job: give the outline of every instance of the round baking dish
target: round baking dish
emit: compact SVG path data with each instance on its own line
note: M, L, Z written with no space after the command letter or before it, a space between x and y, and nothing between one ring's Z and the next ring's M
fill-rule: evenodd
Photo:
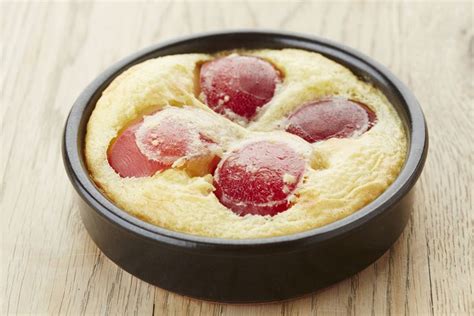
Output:
M128 57L109 68L90 84L75 102L65 125L63 143L63 158L66 169L73 186L82 198L91 207L81 207L81 216L88 233L105 255L125 270L143 280L170 291L200 299L223 302L242 303L273 301L301 296L334 283L358 272L379 258L396 240L404 229L412 209L412 189L422 170L426 158L428 138L424 116L414 96L393 74L380 64L348 47L318 38L287 33L254 31L235 31L197 35L153 46ZM348 217L323 227L291 235L270 238L238 240L201 237L172 231L146 223L118 208L99 190L89 176L83 153L86 126L91 113L102 92L116 76L129 67L148 59L164 55L201 52L207 53L236 48L295 48L318 52L344 65L363 80L370 82L379 88L396 108L406 128L409 146L406 162L398 177L386 191L370 204Z

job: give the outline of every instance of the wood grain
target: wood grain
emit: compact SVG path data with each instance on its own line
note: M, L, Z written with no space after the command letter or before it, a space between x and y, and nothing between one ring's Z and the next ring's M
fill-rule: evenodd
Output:
M473 50L473 2L267 2L263 1L247 2L178 2L103 2L1 2L1 164L0 219L1 235L0 314L88 314L185 315L330 315L437 315L474 313L473 268L473 123ZM60 152L60 141L63 124L74 99L99 72L122 57L151 44L185 34L248 27L296 31L320 36L342 42L371 56L387 66L413 90L423 107L429 124L431 145L425 170L416 188L416 202L413 215L402 237L380 260L355 276L307 297L286 302L260 305L229 305L208 303L179 296L149 285L124 272L99 252L82 226L78 212L83 205L76 196L64 172Z

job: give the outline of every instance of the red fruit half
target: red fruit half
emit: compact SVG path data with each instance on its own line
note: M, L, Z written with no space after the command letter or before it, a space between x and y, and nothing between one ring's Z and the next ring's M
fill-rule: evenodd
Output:
M153 121L152 124L141 121L126 128L111 145L108 151L108 161L112 168L122 177L144 177L151 176L157 172L171 167L175 161L183 157L190 158L184 165L184 169L188 165L192 171L192 175L200 175L210 172L207 170L208 164L214 169L216 163L214 155L206 148L213 143L210 140L202 138L197 128L190 123L182 121L178 118L173 118L165 115L164 117ZM164 110L155 114L159 116L168 110ZM194 158L198 161L193 163Z
M122 177L141 177L150 176L159 170L166 168L166 165L159 161L150 160L146 156L142 154L136 143L135 133L142 123L140 122L130 126L119 135L109 148L107 155L110 166Z
M206 103L215 111L222 114L228 113L229 111L242 117L249 119L255 114L257 109L270 101L273 96L277 84L280 80L279 72L268 62L262 59L256 57L233 55L221 58L203 64L200 74L200 85L205 98Z
M290 207L289 197L297 187L305 170L305 162L296 152L284 143L276 143L265 141L259 141L245 146L229 154L219 165L215 173L214 182L216 189L215 193L221 203L239 215L253 214L258 215L273 215L286 210Z
M330 97L332 98L323 99L306 104L290 115L287 122L286 131L299 136L311 143L332 138L345 138L362 134L371 128L377 119L375 113L362 103L338 97Z

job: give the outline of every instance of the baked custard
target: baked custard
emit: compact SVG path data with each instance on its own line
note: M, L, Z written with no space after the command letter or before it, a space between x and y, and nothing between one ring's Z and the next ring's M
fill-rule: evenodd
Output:
M381 91L358 78L343 66L317 53L293 49L265 50L240 50L215 54L180 54L151 59L130 68L121 74L105 89L88 122L85 147L85 156L90 175L97 185L116 205L142 220L171 230L202 236L236 239L270 237L295 233L326 225L352 214L378 197L397 177L405 161L407 141L403 125L395 110Z

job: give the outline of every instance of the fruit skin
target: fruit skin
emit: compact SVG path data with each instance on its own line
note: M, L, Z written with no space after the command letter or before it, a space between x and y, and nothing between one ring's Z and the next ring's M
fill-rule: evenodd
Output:
M221 203L237 214L243 216L248 214L261 215L273 215L285 211L291 206L290 197L298 185L305 170L305 162L294 150L284 143L263 141L248 144L231 153L223 159L216 170L214 178L215 194Z
M141 152L150 159L157 161L161 161L164 165L170 166L177 160L180 158L190 154L190 147L194 137L198 137L194 131L192 125L180 121L176 118L164 117L154 125L150 126L145 126L139 129L136 134L137 140L137 144ZM157 113L159 117L161 113ZM162 113L166 111L165 109Z
M328 97L304 105L289 116L286 126L286 131L299 136L311 143L332 138L346 138L361 134L369 130L376 122L376 114L364 104L360 102L340 97Z
M107 153L108 163L122 178L131 177L147 177L152 176L157 172L170 168L179 159L184 158L183 162L177 167L183 169L191 176L201 176L213 172L220 159L209 148L215 148L219 146L210 139L199 133L196 127L189 123L165 116L156 124L145 127L143 120L128 127L112 142ZM161 115L160 111L153 115Z
M144 177L152 175L158 171L163 170L170 166L162 162L148 159L140 150L137 145L135 135L142 123L142 121L130 126L120 134L110 146L107 155L108 161L111 167L123 178L130 177Z
M204 96L205 103L216 112L222 114L226 114L232 119L235 114L248 120L254 116L258 108L269 102L273 97L277 85L281 80L280 73L268 62L260 58L249 56L230 55L206 63L202 65L200 73L200 82L201 90Z

